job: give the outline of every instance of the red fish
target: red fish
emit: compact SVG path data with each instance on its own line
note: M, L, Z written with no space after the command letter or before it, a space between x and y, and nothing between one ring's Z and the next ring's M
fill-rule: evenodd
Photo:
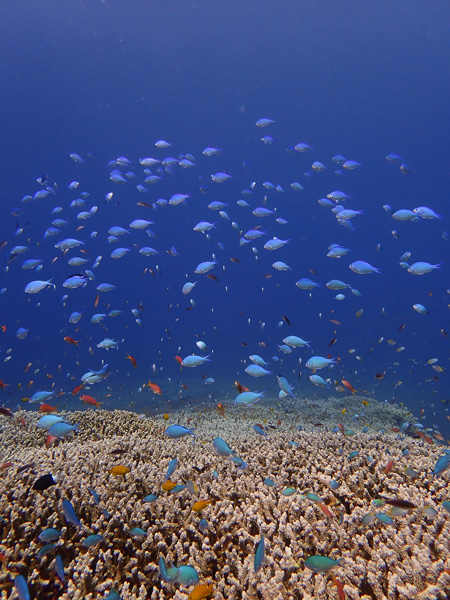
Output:
M217 409L219 413L220 414L224 417L226 417L225 412L225 406L221 403L219 402L217 405Z
M135 358L127 353L125 357L126 359L130 360L134 368L137 368L137 363Z
M57 411L57 406L54 407L48 404L44 403L42 404L41 404L39 408L39 412L46 413L54 412Z
M388 473L392 470L394 466L394 463L391 459L386 466L384 470L384 473Z
M333 586L334 584L337 588L339 595L340 600L345 600L346 598L346 594L343 588L343 586L339 579L337 579L333 573L330 573L333 581Z
M161 389L157 384L153 383L149 380L149 382L148 383L143 385L143 387L149 387L153 393L158 395L162 395L162 393Z
M70 344L74 345L78 347L79 345L79 341L74 340L73 338L69 336L66 336L62 339L69 344Z
M351 384L351 383L344 379L341 380L341 381L344 386L345 387L354 394L355 394L355 390Z
M49 448L57 439L56 437L51 435L52 434L48 434L45 443L46 447Z
M175 359L180 365L181 367L183 359L180 356L176 355L175 354Z
M88 395L82 395L81 397L80 395L80 400L84 403L95 407L98 408L101 403L95 400L92 396Z
M72 390L72 395L77 395L83 388L84 390L84 384L81 384L77 386Z
M4 391L6 386L10 385L11 384L7 384L3 382L4 381L0 379L0 388Z
M319 503L319 506L323 513L328 517L332 517L333 515L333 514L324 503Z
M249 388L246 387L241 385L238 381L235 381L235 386L239 393L241 393L249 391Z

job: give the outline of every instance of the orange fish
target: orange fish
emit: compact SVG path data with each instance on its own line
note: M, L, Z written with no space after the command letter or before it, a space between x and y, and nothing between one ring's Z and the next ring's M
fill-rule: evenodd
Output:
M97 307L99 302L100 296L100 294L97 294L96 298L94 302L94 307Z
M48 434L45 443L46 447L49 448L57 439L56 437L51 435L52 434Z
M394 463L391 459L386 466L384 470L384 473L388 473L392 470L394 466Z
M333 583L337 588L340 600L345 600L346 598L346 594L343 588L343 586L339 579L338 580L332 572L331 571L331 575Z
M77 346L79 345L79 341L74 340L73 338L69 336L66 336L62 339L69 344L71 344Z
M180 365L181 366L182 366L182 362L183 360L180 356L176 355L175 354L175 359Z
M135 358L127 353L125 357L126 359L130 360L134 368L137 368L137 363Z
M43 403L45 404L41 404L39 408L39 412L46 413L53 412L57 410L57 406L54 407L48 404Z
M176 485L176 484L169 479L163 483L161 487L162 487L163 490L168 492L173 489Z
M3 382L4 381L0 379L0 388L4 391L6 386L8 386L11 384L7 384Z
M224 417L226 417L225 412L225 407L222 403L218 403L217 408L218 412Z
M187 600L202 600L213 594L213 583L199 583L194 587L189 596Z
M235 386L239 393L241 393L249 391L249 388L246 387L241 385L238 381L235 381Z
M332 517L333 515L333 514L324 503L319 503L319 506L320 508L327 517Z
M432 444L434 443L432 439L422 432L420 431L415 432L423 439L427 442L427 443Z
M351 384L347 380L343 379L341 381L344 387L348 389L348 390L352 392L352 394L355 394L355 390Z
M6 332L7 328L6 325L1 325L0 328L2 331L2 332Z
M98 408L101 403L95 400L92 396L88 395L83 395L79 397L81 398L80 399L83 403L94 406L97 408Z
M200 500L196 502L193 504L192 509L194 512L199 512L204 508L210 504L211 504L212 500Z
M32 365L32 364L30 361L26 366L24 370L24 373L26 373Z
M77 386L72 390L72 395L77 395L83 388L84 390L84 384L81 384Z
M162 395L162 393L161 389L157 384L153 383L149 380L149 382L142 387L149 387L153 393L158 395Z

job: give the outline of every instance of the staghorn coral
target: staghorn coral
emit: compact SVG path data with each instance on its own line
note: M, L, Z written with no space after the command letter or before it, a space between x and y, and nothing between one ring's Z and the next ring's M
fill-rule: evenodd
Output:
M125 411L91 411L65 414L73 422L80 422L81 433L46 450L44 433L32 428L39 418L35 413L24 412L29 431L24 431L9 418L2 430L2 461L10 460L14 464L0 474L1 551L7 556L7 569L0 572L0 585L5 598L11 588L14 574L24 573L35 598L92 599L103 597L115 586L125 600L170 597L187 600L189 589L159 580L158 557L175 563L194 566L202 579L214 581L214 599L286 599L339 598L329 576L314 574L303 566L305 558L316 553L344 559L335 571L349 598L375 599L447 598L450 582L450 520L440 503L449 497L449 474L433 480L426 476L443 450L409 437L397 437L388 433L356 434L349 437L320 428L300 432L289 427L305 422L303 416L266 411L268 421L281 419L282 426L265 437L258 436L251 427L260 411L232 409L225 420L214 413L186 413L196 422L198 439L169 440L162 434L169 422L141 417ZM394 525L362 525L362 516L374 509L369 503L380 494L408 499L420 508L394 520ZM214 501L197 515L190 510L196 499L185 490L178 494L166 494L161 488L169 460L177 455L179 465L172 478L177 483L194 480L200 498ZM215 453L210 440L220 434L249 465L244 471ZM48 526L63 531L55 550L39 561L37 554L42 545L36 537ZM30 490L33 480L49 471L58 477L58 484L41 493ZM253 571L254 549L262 534L266 536L266 564L256 575ZM61 500L70 498L85 530L64 522ZM62 556L68 583L65 587L54 577L52 565L56 552ZM99 547L87 550L80 544L89 533L100 533L106 539ZM335 515L328 518L318 505L300 494L314 491ZM108 474L115 464L125 464L131 471L123 478ZM422 474L414 481L402 474L407 465ZM131 537L130 530L138 525L148 532L145 538ZM429 504L439 510L436 518L427 517L421 509ZM160 496L154 504L142 503L143 496L153 492ZM280 494L287 485L300 490L290 498ZM343 482L335 494L328 486L332 478ZM96 506L87 488L93 488L100 496L100 506ZM270 489L261 482L269 476L279 485ZM209 524L203 535L197 525L203 516ZM394 470L385 473L387 461L394 460ZM351 461L348 454L359 449L359 455ZM125 454L114 455L116 449L125 449ZM406 447L411 452L406 459L402 452ZM299 446L289 446L291 439ZM29 467L18 473L23 464Z

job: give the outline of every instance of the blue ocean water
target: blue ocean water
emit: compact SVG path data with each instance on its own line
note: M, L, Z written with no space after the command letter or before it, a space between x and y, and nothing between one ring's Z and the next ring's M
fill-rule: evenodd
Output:
M448 4L437 1L431 10L418 2L378 2L376 6L332 3L264 2L175 2L168 4L133 2L48 2L43 6L26 0L1 8L0 65L2 137L0 233L3 241L0 307L3 331L0 336L4 404L12 408L39 389L65 393L54 402L77 409L81 401L70 393L85 373L109 363L111 375L88 391L107 407L137 408L211 395L210 402L234 397L234 381L272 396L279 392L275 375L284 374L299 397L335 395L344 378L361 394L391 402L403 402L448 437L450 299L448 197ZM332 211L316 202L335 189L350 195L344 207L364 211L352 221L353 231L340 225ZM147 186L139 157L180 159L188 153L195 158L192 169L152 167L162 180ZM319 374L330 379L330 390L314 387L304 363L312 354L339 358L341 362ZM382 205L398 209L428 206L443 218L400 223ZM107 243L108 229L115 224L126 228L134 218L150 219L154 238L132 229L115 244ZM202 354L195 344L204 340L212 362L181 372L174 355ZM406 251L413 253L408 262L425 261L443 266L424 276L413 276L398 264ZM97 256L104 258L84 288L67 291L62 285L67 277L91 268ZM250 354L262 355L273 374L257 380L243 372ZM311 341L311 349L296 349L289 356L279 352L278 345L290 333ZM331 279L342 279L362 294L358 297L345 289L342 302L324 285ZM30 280L51 278L56 287L33 295L23 293ZM382 274L356 275L347 266L358 259L378 267ZM211 272L217 280L193 273L196 266L214 255L218 263ZM24 196L46 188L35 180L45 176L52 191L45 199L22 202ZM69 236L86 242L65 255L53 245ZM268 235L241 246L242 234L258 225ZM291 240L285 247L269 253L262 245L272 236ZM352 250L338 261L325 256L334 242ZM161 206L157 199L168 199L177 192L190 195L180 206ZM43 238L54 217L67 220L59 235ZM362 164L349 172L331 160L337 154ZM161 398L137 390L149 379L163 389ZM294 286L300 277L309 277L322 286L309 292ZM38 272L21 269L24 259L41 258L44 266ZM114 309L124 312L94 325L90 316ZM96 309L97 284L110 281L118 288L101 296ZM226 203L227 220L206 206L216 199ZM105 351L96 346L105 337L120 341L118 350ZM201 219L216 223L207 236L192 230ZM114 184L109 178L113 167L128 175L126 184ZM276 212L265 219L252 216L252 210L261 205ZM67 261L74 256L89 258L84 267L69 267ZM220 156L206 157L201 152L209 145L224 149ZM28 252L8 261L14 245L27 245ZM122 246L131 249L122 259L110 259L111 251ZM69 208L83 191L89 194L84 208ZM188 297L180 292L185 281L199 281ZM78 212L96 206L98 211L86 220L77 219ZM137 250L148 244L160 254L145 258ZM106 166L121 155L130 159L130 166ZM230 181L213 183L211 173L230 173ZM287 151L301 141L313 147L310 152ZM72 311L84 312L78 325L68 323ZM130 311L141 303L142 328ZM254 126L263 117L275 120L267 129ZM271 265L283 260L291 269L281 273ZM384 157L397 152L403 161L393 164ZM19 326L30 330L24 340L15 336ZM159 138L173 145L165 150L154 146ZM412 305L422 303L429 314L417 314ZM320 174L312 169L314 160L328 168ZM64 342L65 335L79 341L79 348ZM289 186L297 180L305 189L297 193ZM264 182L282 186L283 192L266 188ZM79 153L85 163L73 162L70 153ZM403 174L398 167L404 161L412 174ZM81 183L75 190L66 189L71 180ZM147 194L137 191L136 184L146 184ZM124 355L136 357L136 370ZM260 141L266 135L275 138L271 144ZM252 195L241 194L255 182ZM235 204L245 198L250 209ZM55 206L63 207L62 213L51 215ZM205 388L204 377L217 380Z

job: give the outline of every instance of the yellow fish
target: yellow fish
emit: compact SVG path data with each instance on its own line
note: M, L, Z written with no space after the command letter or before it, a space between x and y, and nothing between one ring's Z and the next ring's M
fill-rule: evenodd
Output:
M369 404L370 403L366 400L363 400L362 403L364 406L368 406Z
M129 468L123 465L116 465L109 470L109 473L116 476L124 476L131 471L130 470Z
M199 582L193 589L189 595L188 600L202 600L213 594L213 583L204 583L200 584Z
M162 484L162 488L163 490L168 492L173 489L176 485L176 484L169 479Z
M347 409L345 408L343 408L341 412L342 416L343 415L346 413Z
M199 512L204 508L209 505L212 501L210 500L199 500L192 506L192 510L195 512Z
M166 422L169 418L169 414L168 413L164 413L163 418Z

